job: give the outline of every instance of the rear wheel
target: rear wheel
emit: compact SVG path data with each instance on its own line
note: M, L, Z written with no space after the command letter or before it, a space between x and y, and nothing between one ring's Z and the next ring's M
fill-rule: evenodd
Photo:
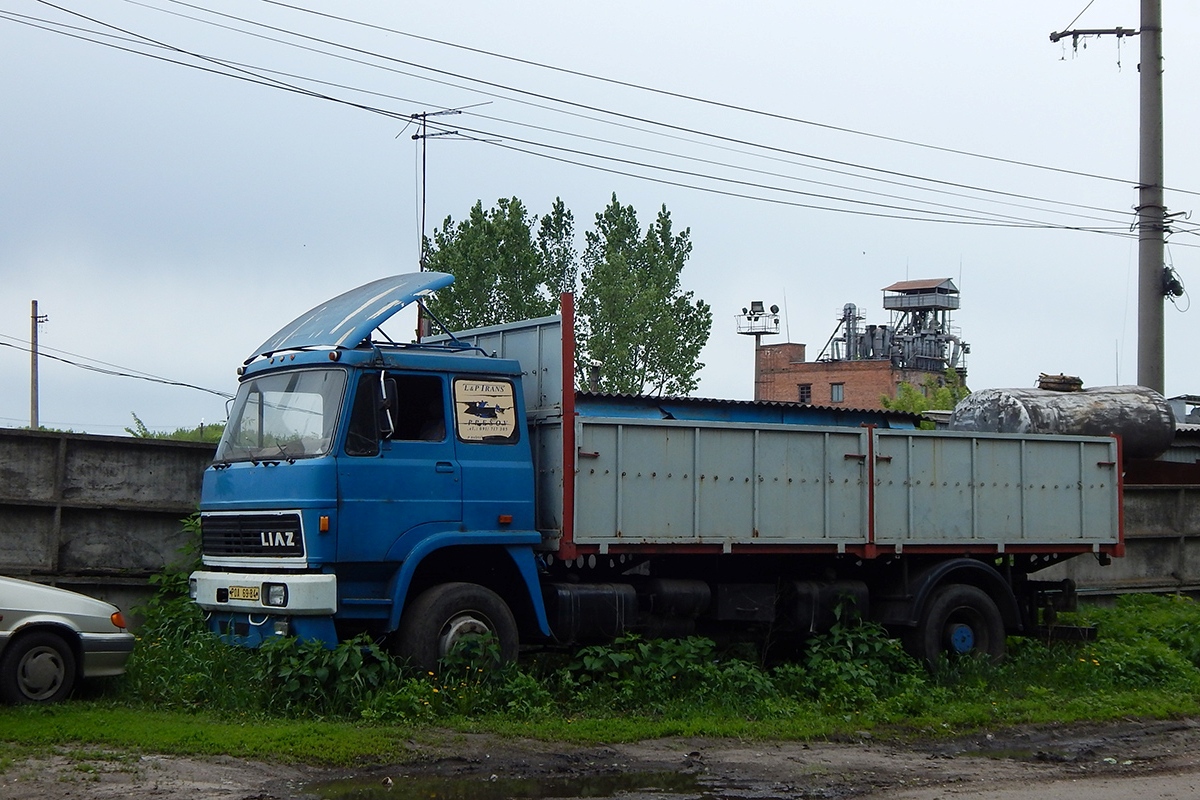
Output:
M1001 660L1005 652L1005 630L1002 617L994 601L982 590L974 586L959 584L952 584L937 589L928 601L917 626L905 637L905 645L910 654L932 668L936 665L943 653L950 659L973 655L983 656L993 661Z
M0 696L5 702L14 704L55 702L66 697L74 686L77 669L75 656L70 644L57 634L44 631L37 631L22 636L11 642L0 661Z
M518 652L518 632L514 617L505 602L493 591L477 584L458 582L437 585L427 590L407 605L396 635L396 653L423 671L435 672L442 659L464 646L479 646L489 639L494 643L496 655L501 663L510 663L516 660Z

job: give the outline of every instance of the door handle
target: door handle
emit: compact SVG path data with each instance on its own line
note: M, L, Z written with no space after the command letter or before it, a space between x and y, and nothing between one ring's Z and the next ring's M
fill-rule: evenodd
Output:
M435 469L436 473L451 473L455 472L453 463L444 461L436 462Z

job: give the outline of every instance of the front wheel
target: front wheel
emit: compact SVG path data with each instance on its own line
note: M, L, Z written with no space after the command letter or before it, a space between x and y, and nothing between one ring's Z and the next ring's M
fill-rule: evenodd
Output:
M515 619L505 602L493 591L477 584L456 582L437 585L425 591L409 604L403 614L396 636L396 653L416 667L427 672L436 672L440 661L462 646L491 639L494 643L501 663L515 662L518 652L518 633Z
M15 704L56 702L66 697L74 686L77 668L74 652L68 642L54 633L39 631L24 635L11 642L0 662L0 696L5 702Z
M992 661L999 661L1005 653L1005 633L1004 622L997 606L990 596L977 587L963 584L953 584L937 589L928 601L917 625L905 638L906 649L916 658L932 669L944 654L950 658L972 655L981 655Z

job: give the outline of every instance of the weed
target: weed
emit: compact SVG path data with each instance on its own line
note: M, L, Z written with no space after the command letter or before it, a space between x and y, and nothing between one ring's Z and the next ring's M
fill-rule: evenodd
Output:
M287 716L341 716L360 712L374 694L384 689L399 677L399 667L391 657L364 634L330 649L315 641L299 641L293 638L280 638L268 641L257 653L253 682L263 687L263 707L266 711Z
M808 640L802 664L790 664L775 668L776 679L785 691L817 700L832 710L861 709L883 700L905 695L921 688L925 679L920 667L881 626L861 620L852 604L840 603L835 609L835 623L828 632L814 635Z
M444 660L437 675L409 673L376 644L363 636L333 649L285 638L256 651L226 646L208 633L187 593L186 572L177 571L156 578L156 595L139 611L146 617L129 671L108 702L124 705L134 713L177 709L198 720L224 719L225 729L201 735L195 729L159 735L153 740L179 749L221 747L229 737L230 721L261 726L291 719L353 720L385 725L466 725L584 740L665 735L821 735L884 724L943 733L977 726L1186 713L1200 704L1200 604L1184 599L1141 596L1080 612L1081 621L1099 623L1099 640L1084 645L1050 644L1028 639L1010 639L1008 658L997 665L980 659L957 659L928 674L878 625L861 620L850 605L838 609L834 627L807 640L797 661L763 669L752 652L725 650L703 637L658 640L629 635L608 643L502 664L494 641L485 637L468 642ZM77 741L99 741L117 734L100 725L60 732L57 719L54 735ZM22 720L23 711L0 711L5 726ZM9 756L0 750L0 771Z

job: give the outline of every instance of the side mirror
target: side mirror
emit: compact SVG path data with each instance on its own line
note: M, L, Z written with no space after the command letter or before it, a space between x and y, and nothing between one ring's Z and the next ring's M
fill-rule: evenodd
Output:
M397 406L397 385L395 380L387 377L385 372L380 372L380 399L378 408L379 424L382 438L387 439L393 438L396 430L395 426L394 413Z

